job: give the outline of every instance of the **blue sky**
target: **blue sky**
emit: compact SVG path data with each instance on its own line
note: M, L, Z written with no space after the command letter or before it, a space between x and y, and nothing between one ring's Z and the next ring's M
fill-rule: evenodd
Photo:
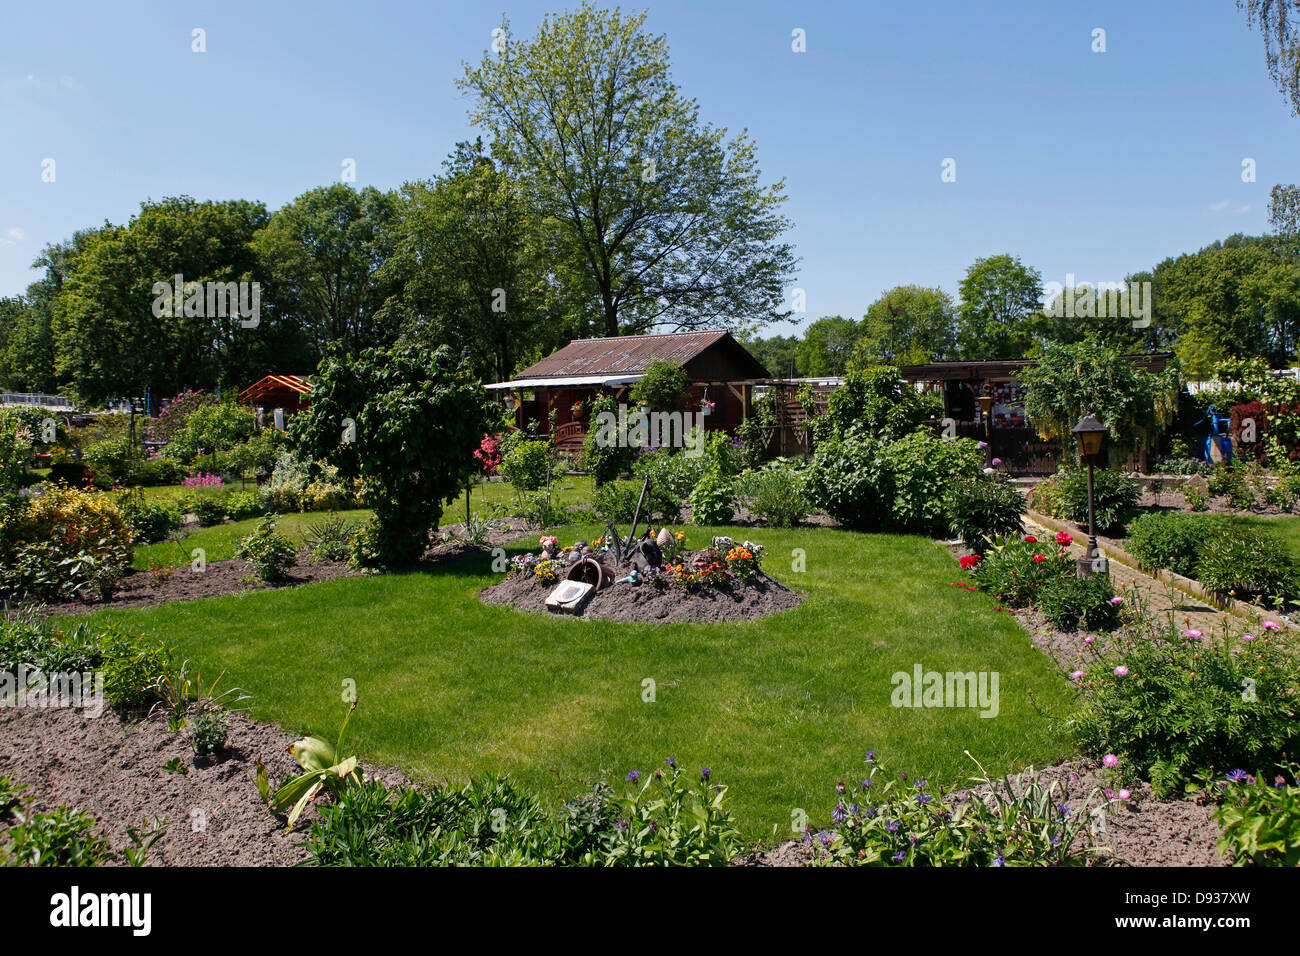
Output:
M650 0L648 28L668 36L678 86L699 101L703 119L754 135L766 179L786 178L793 242L802 260L795 285L807 291L807 319L835 313L858 317L884 289L904 282L955 288L975 257L1009 251L1041 271L1044 281L1111 281L1236 232L1263 233L1270 186L1299 180L1300 126L1266 76L1262 41L1230 0L1084 2L929 0L925 3ZM145 199L185 193L198 198L258 198L274 208L309 188L338 180L343 158L356 159L358 183L387 188L435 174L455 141L471 137L465 101L453 84L463 61L480 59L504 11L516 35L531 34L543 13L577 5L554 0L486 4L394 2L67 3L54 7L10 1L0 43L0 296L18 293L36 277L29 264L42 246L102 221L125 222ZM207 53L191 53L191 30L206 30ZM941 163L955 159L957 182L941 183ZM56 160L56 182L40 181L44 158ZM1106 53L1091 52L1093 29L1105 29ZM791 32L805 30L807 52L791 51ZM1244 158L1256 160L1257 181L1242 182Z

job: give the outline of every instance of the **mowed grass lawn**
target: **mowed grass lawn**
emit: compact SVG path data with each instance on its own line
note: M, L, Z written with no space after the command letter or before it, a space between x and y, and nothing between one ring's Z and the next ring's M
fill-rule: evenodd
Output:
M176 540L138 546L134 551L133 566L141 571L159 565L181 566L189 565L193 548L202 548L208 561L228 560L234 557L237 543L256 528L260 519L255 518L196 529ZM368 508L335 512L291 513L278 517L276 529L300 545L311 527L329 515L360 523L367 521L372 513ZM515 489L507 482L485 482L471 488L470 513L487 518L495 504L508 510L516 495ZM561 476L555 478L552 485L553 500L558 507L587 503L591 497L593 482L588 476ZM463 491L453 503L444 507L439 525L461 524L465 517L465 495ZM183 489L178 486L159 486L145 490L147 495L154 498L177 497Z
M208 669L228 668L227 682L253 694L252 714L288 731L333 737L344 712L343 682L355 680L360 703L345 748L371 763L393 765L424 782L464 783L469 777L504 771L556 798L603 774L619 787L629 770L653 771L671 754L684 767L710 766L716 780L730 785L729 799L745 838L770 844L790 837L792 813L804 809L815 823L824 823L835 802L835 783L860 780L865 750L872 749L894 769L948 783L963 782L975 769L964 749L995 773L1054 763L1070 752L1059 717L1068 712L1072 693L1051 660L1033 648L1024 630L985 595L948 586L961 575L945 548L924 538L803 529L748 532L768 549L768 571L807 596L801 607L754 623L631 625L530 614L480 604L476 592L497 580L488 554L468 557L432 572L351 579L96 615L98 621L159 638ZM927 671L998 672L1000 713L987 719L971 708L912 709L891 707L892 675L920 664ZM688 528L688 546L729 530ZM559 530L565 542L598 533L590 526ZM806 554L806 571L792 571L795 548ZM642 699L653 680L654 702Z

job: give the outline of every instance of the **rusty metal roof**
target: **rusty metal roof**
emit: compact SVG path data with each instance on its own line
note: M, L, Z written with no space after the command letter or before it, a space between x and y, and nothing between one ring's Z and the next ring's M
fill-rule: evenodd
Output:
M306 377L293 375L269 375L240 392L238 397L240 401L256 404L259 400L271 395L294 393L301 395L309 394L312 389L310 382Z
M643 372L652 361L661 360L680 366L685 364L716 344L730 338L726 330L715 330L643 335L635 335L575 340L551 355L515 376L518 380L595 375L637 374Z

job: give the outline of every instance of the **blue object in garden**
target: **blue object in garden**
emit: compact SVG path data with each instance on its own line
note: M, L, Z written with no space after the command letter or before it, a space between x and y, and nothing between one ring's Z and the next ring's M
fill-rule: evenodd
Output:
M1231 437L1227 430L1231 422L1230 418L1218 415L1216 406L1210 404L1207 408L1207 418L1197 422L1196 426L1208 422L1211 429L1205 440L1204 451L1204 459L1207 463L1212 461L1212 446L1217 444L1224 462L1232 461L1232 446Z
M622 584L626 583L635 584L639 583L639 575L637 570L633 569L628 575L615 581L615 583Z

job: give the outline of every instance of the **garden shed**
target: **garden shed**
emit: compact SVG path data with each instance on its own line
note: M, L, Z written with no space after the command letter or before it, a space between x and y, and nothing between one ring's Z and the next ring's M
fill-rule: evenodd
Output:
M1057 443L1043 441L1027 418L1024 405L1024 391L1020 379L1024 370L1036 364L1032 359L951 361L899 367L902 378L924 392L937 393L943 398L944 417L955 420L958 435L989 442L992 457L1000 458L1010 473L1024 475L1049 475L1057 469L1060 451ZM1161 373L1173 353L1162 352L1124 356L1125 360L1148 372Z
M556 442L564 451L580 451L589 426L592 401L601 394L612 394L618 401L630 401L629 390L653 361L662 360L684 368L689 382L685 411L703 411L706 430L733 430L749 413L752 381L769 378L767 370L726 330L624 336L575 340L507 381L486 385L489 390L514 396L517 427L538 434L548 434L550 410L556 411Z
M270 374L239 392L238 401L251 405L258 411L271 410L273 414L280 412L275 418L276 427L282 429L284 417L302 410L309 402L311 384L306 376Z

